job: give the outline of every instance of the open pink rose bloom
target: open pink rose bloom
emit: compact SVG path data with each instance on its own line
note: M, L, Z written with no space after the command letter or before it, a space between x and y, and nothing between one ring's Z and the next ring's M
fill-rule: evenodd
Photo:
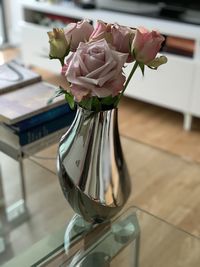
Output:
M122 68L126 61L128 55L117 51L112 49L105 40L106 39L102 39L95 42L87 43L80 43L69 64L67 70L65 74L68 80L71 84L71 91L74 96L78 102L86 95L102 97L105 97L110 95L114 96L118 94L121 90L125 81L125 77L122 73Z
M66 78L70 85L69 89L67 93L71 94L76 102L87 101L95 97L99 101L107 97L111 98L121 97L136 69L139 65L143 73L146 66L156 69L162 64L166 63L168 59L164 56L156 57L161 48L164 38L157 30L149 31L144 28L133 29L129 27L121 26L117 24L107 24L101 21L97 22L94 28L86 19L77 23L71 23L63 30L65 39L58 39L53 40L53 34L50 32L51 40L55 47L56 42L63 43L66 47L66 52L63 58L56 57L52 47L51 49L54 53L54 58L58 58L62 64L62 73ZM129 77L125 77L123 71L126 64L134 64Z

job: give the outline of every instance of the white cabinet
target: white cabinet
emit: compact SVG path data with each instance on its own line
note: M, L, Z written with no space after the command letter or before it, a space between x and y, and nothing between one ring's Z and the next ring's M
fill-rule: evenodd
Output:
M195 115L199 117L200 115L200 63L197 63L194 73L195 73L194 78L193 85L193 89L194 87L193 93L191 97L191 106L190 110L191 114Z
M130 82L128 87L126 91L126 95L155 104L158 104L164 107L168 108L182 112L188 112L188 101L192 92L193 79L195 67L191 60L170 55L169 58L168 63L162 66L157 70L152 70L147 67L145 69L145 74L143 77L139 68ZM129 64L126 70L127 75L130 71L131 67Z
M61 71L61 66L59 61L49 59L49 47L48 38L49 40L47 33L50 29L46 27L32 24L26 22L22 22L21 25L21 36L22 40L21 44L22 58L25 65L29 65L43 67L41 68L47 69L53 72L60 73Z
M96 10L85 10L74 6L72 2L66 2L62 4L53 5L48 3L37 2L33 0L21 1L22 24L21 31L22 55L25 63L29 65L36 65L58 73L60 72L60 65L58 61L49 61L48 56L49 48L47 35L48 27L41 26L34 21L34 17L42 14L47 16L52 15L60 16L61 20L75 20L83 18L89 18L94 22L99 19L111 23L117 22L122 25L127 25L133 27L137 27L142 25L150 29L157 29L167 37L168 46L165 52L168 58L168 63L162 66L156 71L146 68L145 77L142 77L141 73L138 69L130 83L125 94L131 97L168 108L180 112L184 113L184 129L190 129L192 115L200 117L200 25L195 25L152 18L150 18L117 12L94 9ZM170 42L175 40L180 44L184 44L180 50L171 49ZM125 71L127 75L130 71L130 64ZM185 49L187 45L190 50Z

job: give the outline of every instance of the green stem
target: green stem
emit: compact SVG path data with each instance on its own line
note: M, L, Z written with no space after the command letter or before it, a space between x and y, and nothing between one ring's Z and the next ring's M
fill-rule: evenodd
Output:
M59 58L59 60L62 66L63 67L65 63L64 62L64 58Z
M139 64L136 60L136 62L134 64L132 69L129 75L127 80L126 81L124 88L120 94L117 101L116 102L115 106L117 106L121 98L129 83Z

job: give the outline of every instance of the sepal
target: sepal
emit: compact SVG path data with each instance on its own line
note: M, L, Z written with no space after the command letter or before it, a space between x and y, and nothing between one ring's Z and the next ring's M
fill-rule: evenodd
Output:
M166 64L168 60L167 57L163 56L159 56L161 57L157 57L153 60L147 64L148 67L155 70L161 65L164 64Z

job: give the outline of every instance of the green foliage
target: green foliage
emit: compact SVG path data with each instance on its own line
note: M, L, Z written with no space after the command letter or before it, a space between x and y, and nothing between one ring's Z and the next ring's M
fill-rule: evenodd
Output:
M79 105L83 108L88 110L92 110L93 102L93 97L90 97L92 98L84 99L80 102L79 101Z
M65 99L66 101L69 105L71 109L74 109L75 107L75 103L73 95L65 90L61 87L60 87L56 89L54 94L47 102L47 104L51 104L57 96L58 97L62 95L65 95Z
M144 76L145 64L141 62L139 62L139 66L141 70L143 76Z
M63 58L54 57L49 54L49 59L52 59L50 60L55 59L56 59L60 61L61 66L64 66L65 55ZM70 53L68 51L65 53Z
M85 109L97 112L103 110L108 110L116 107L116 104L115 104L118 99L118 96L112 97L110 94L110 96L102 98L96 97L89 97L91 98L84 99L80 102L79 103L80 106Z
M101 104L99 99L97 98L99 97L93 97L93 103L92 101L93 107L92 108L94 109L91 109L97 112L101 110Z
M47 101L47 104L51 104L54 100L55 98L60 96L66 93L66 92L62 87L58 87L55 91L53 96Z
M65 99L66 101L69 105L72 110L75 108L75 103L73 95L65 91Z

